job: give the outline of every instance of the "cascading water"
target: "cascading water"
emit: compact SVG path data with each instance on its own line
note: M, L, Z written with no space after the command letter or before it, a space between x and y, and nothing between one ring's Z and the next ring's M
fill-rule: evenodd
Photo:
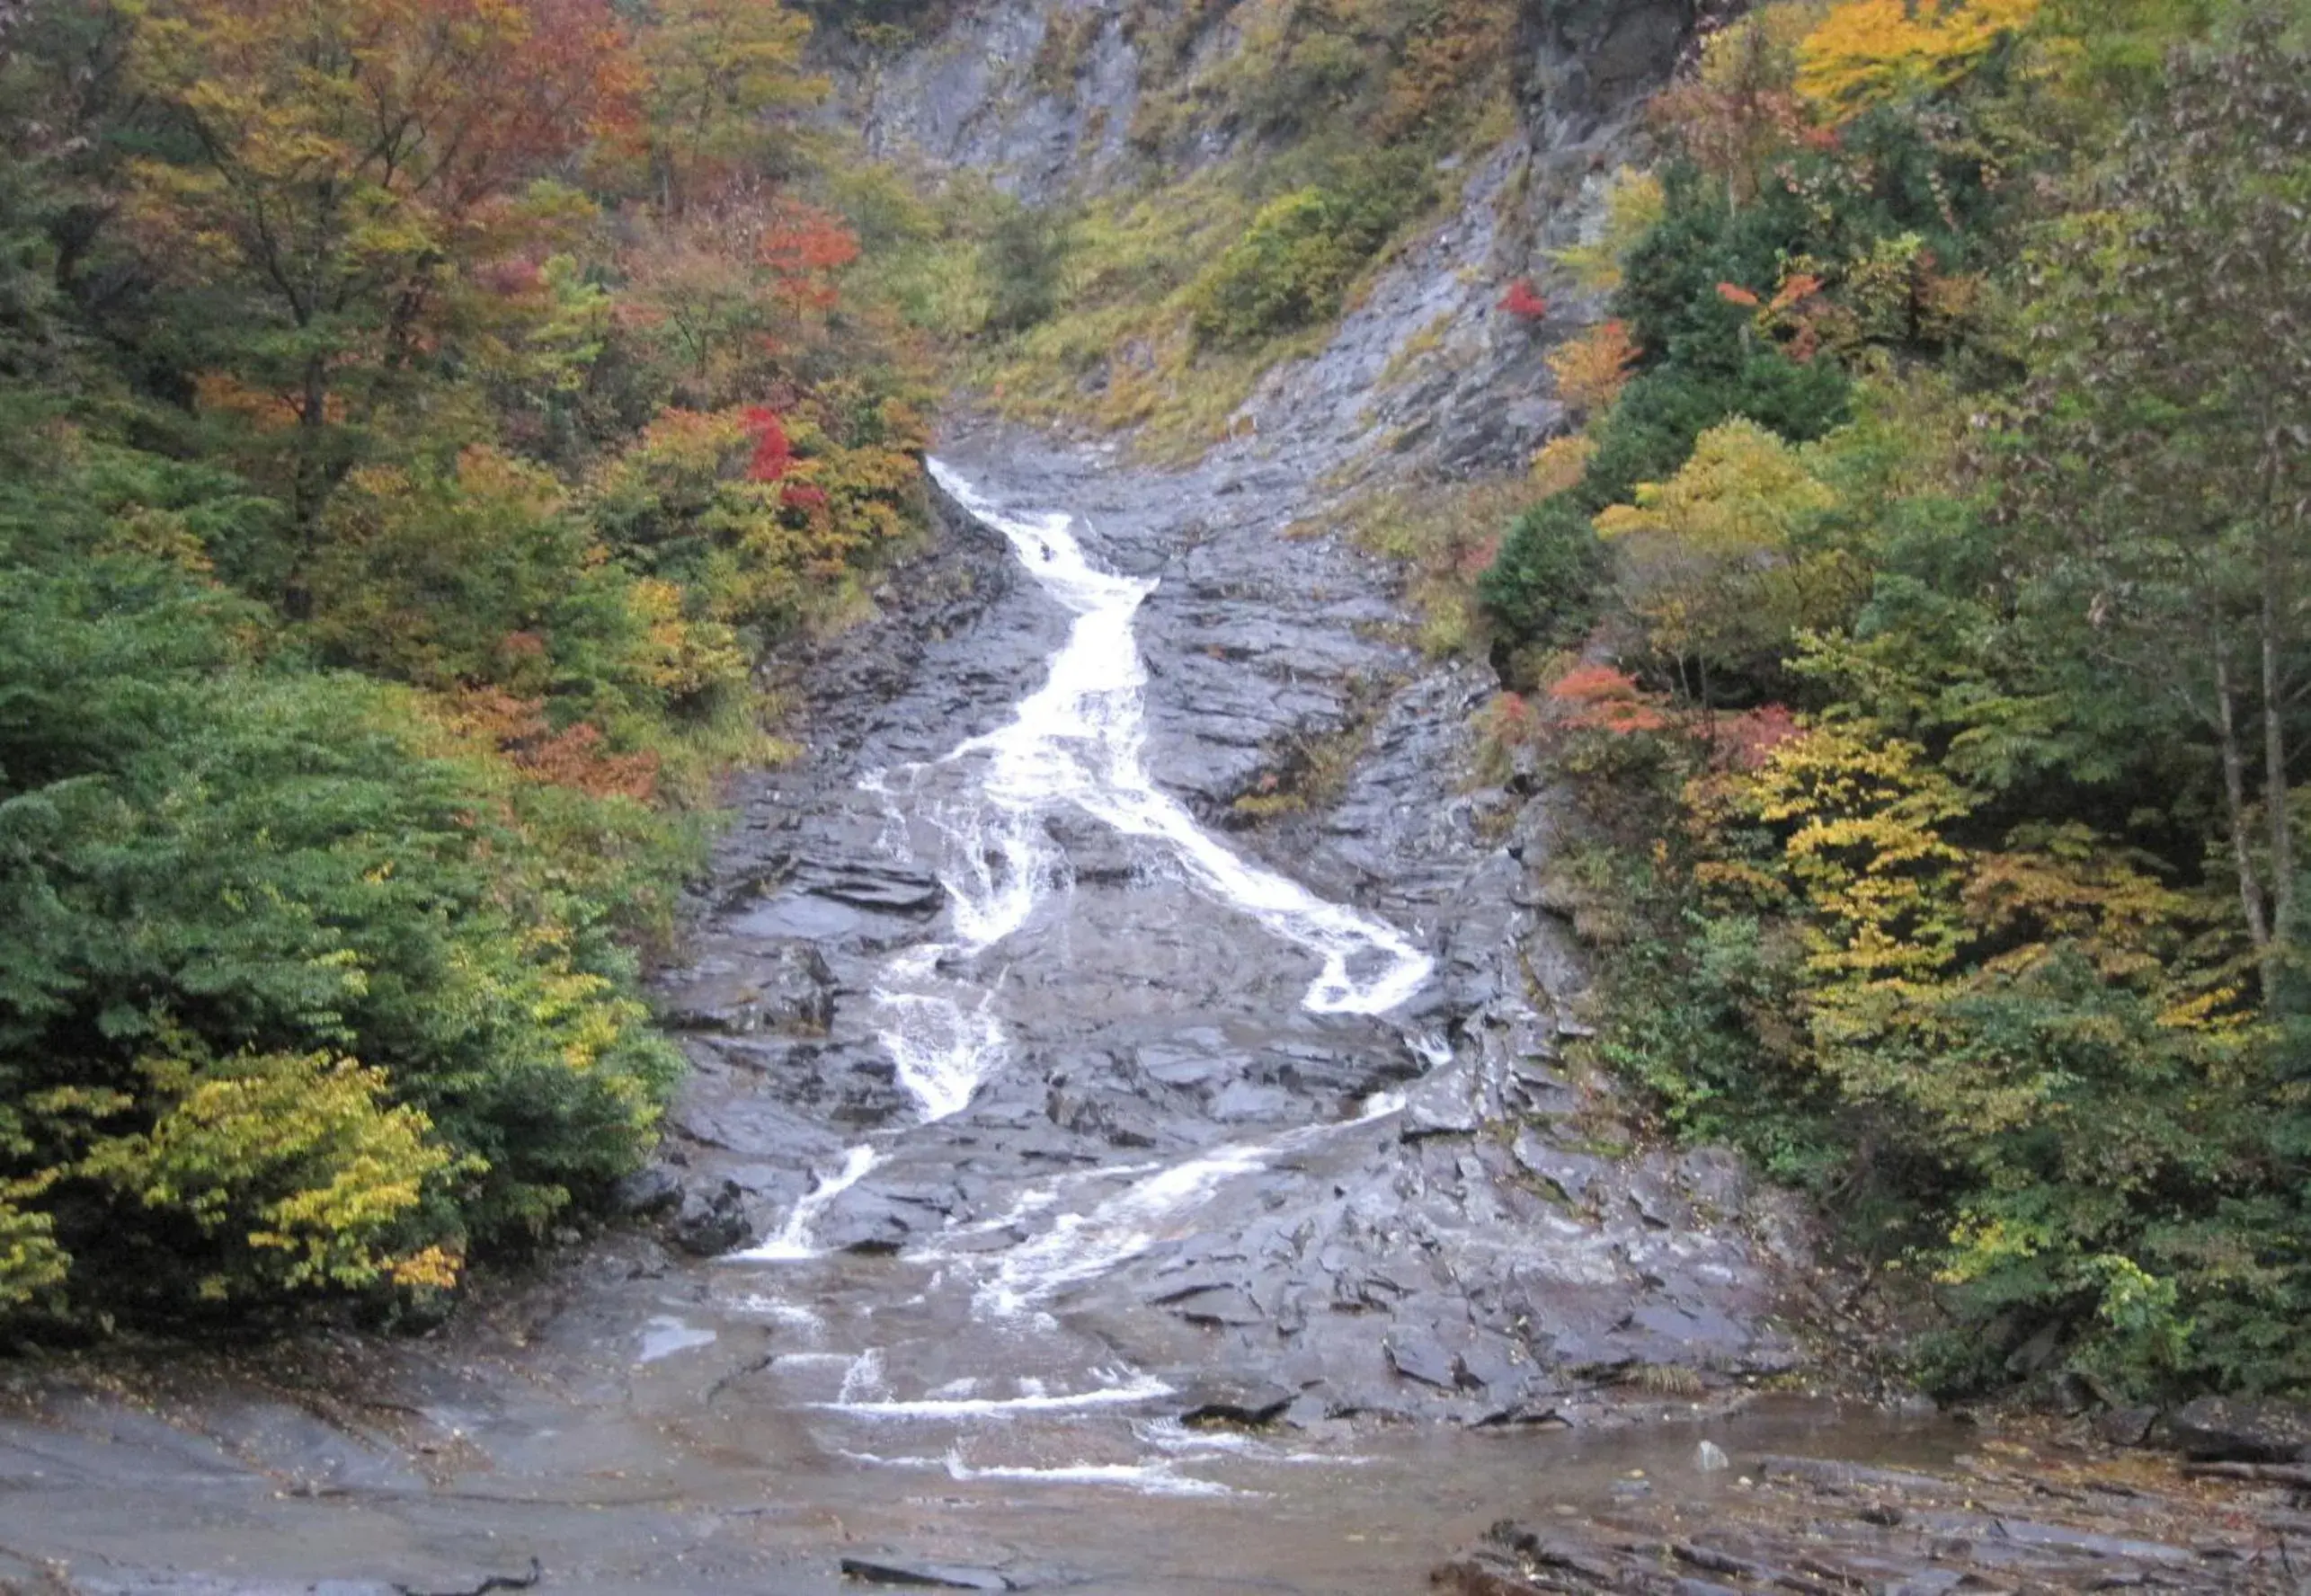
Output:
M1069 530L1072 519L1063 514L1019 517L993 505L941 462L932 461L933 478L964 508L1005 536L1038 584L1079 617L1044 687L1022 704L1009 724L960 746L947 760L987 759L982 794L1000 820L987 831L1027 845L1009 854L1000 909L975 900L966 911L998 937L1015 930L1035 906L1044 860L1038 817L1056 805L1070 804L1128 836L1166 846L1200 887L1275 933L1319 954L1323 964L1304 1001L1313 1013L1382 1014L1409 999L1428 977L1433 962L1392 927L1347 907L1323 901L1293 881L1246 862L1195 822L1184 805L1157 787L1145 767L1144 665L1133 634L1133 617L1158 583L1098 572Z
M779 1262L804 1261L817 1255L810 1239L813 1223L833 1201L867 1175L878 1161L876 1152L869 1146L851 1148L840 1171L821 1179L796 1206L778 1233L759 1246L733 1255L733 1262Z
M928 1122L959 1114L1007 1054L1005 1027L994 1009L1001 984L974 985L965 973L980 956L1021 929L1062 878L1062 860L1043 821L1064 806L1169 853L1196 888L1320 959L1302 1006L1317 1014L1382 1014L1412 998L1430 975L1433 962L1394 928L1238 856L1154 783L1144 763L1146 670L1133 634L1134 617L1158 583L1097 570L1075 536L1068 513L1017 513L992 503L942 461L929 466L940 489L1007 539L1029 575L1076 618L1044 682L1000 728L965 741L934 765L881 773L869 785L894 807L911 803L930 771L966 767L974 773L960 800L922 803L920 812L947 841L938 874L948 896L951 939L907 948L891 958L872 994L882 1041ZM1233 1148L1163 1174L1136 1194L1142 1208L1171 1210L1260 1158L1261 1148ZM809 1257L808 1224L836 1193L864 1174L873 1154L855 1148L842 1175L824 1176L775 1241L748 1256L765 1260ZM1071 1279L1136 1231L1125 1225L1120 1236L1057 1250L1052 1263ZM1001 1289L1016 1301L1018 1281Z
M1293 1130L1266 1142L1227 1147L1151 1175L1086 1214L1063 1216L1048 1232L1002 1255L995 1277L981 1288L974 1300L985 1311L1005 1315L1021 1312L1072 1283L1096 1277L1148 1250L1173 1225L1231 1177L1267 1166L1275 1159L1343 1126L1323 1123ZM1399 1094L1379 1094L1347 1127L1369 1123L1400 1111L1405 1102Z

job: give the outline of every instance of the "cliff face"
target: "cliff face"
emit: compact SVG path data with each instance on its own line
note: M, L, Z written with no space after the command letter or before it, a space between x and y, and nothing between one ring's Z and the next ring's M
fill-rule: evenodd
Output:
M822 40L823 58L836 83L833 116L861 132L872 154L984 173L1006 191L1035 200L1139 177L1129 136L1139 109L1144 52L1134 40L1170 27L1187 31L1187 58L1172 69L1191 71L1223 59L1243 45L1246 0L1214 6L1194 0L1160 0L1127 6L1115 0L978 0L936 30L897 49L872 49L835 35ZM1536 157L1590 146L1624 133L1631 111L1663 81L1684 52L1706 7L1698 0L1525 0L1519 9L1512 76L1520 122L1515 142ZM1205 159L1224 154L1236 141L1223 131L1202 142Z
M1601 306L1551 276L1551 254L1595 226L1604 177L1635 155L1638 109L1676 66L1702 15L1703 0L1524 0L1513 19L1506 106L1481 123L1507 133L1477 142L1440 164L1441 213L1383 255L1317 353L1278 364L1253 389L1231 430L1286 447L1451 474L1515 467L1561 423L1544 362L1550 347L1595 317ZM872 155L929 173L971 171L1033 206L1165 189L1222 164L1290 158L1298 131L1214 111L1207 84L1258 76L1256 48L1273 48L1275 10L1249 0L981 0L902 47L872 51L846 38L826 40L826 62L837 88L829 115L861 136ZM1527 278L1541 285L1553 311L1541 325L1498 311L1507 285ZM1184 105L1157 141L1148 127Z
M1103 182L1122 167L1130 153L1126 136L1139 99L1140 59L1113 6L1083 0L990 0L968 6L944 27L898 49L871 49L838 37L823 41L823 59L835 84L831 117L860 133L870 154L894 162L983 173L1003 190L1033 202Z
M1583 146L1622 130L1635 108L1661 84L1685 50L1704 9L1694 0L1526 0L1521 10L1517 88L1525 143L1535 154Z
M1516 112L1514 132L1471 165L1454 216L1398 250L1319 355L1272 371L1248 408L1261 433L1288 435L1299 448L1335 439L1347 460L1377 460L1376 474L1418 472L1454 475L1517 467L1564 423L1546 356L1564 338L1599 319L1604 305L1551 274L1552 253L1587 236L1599 223L1604 179L1638 154L1640 109L1674 70L1693 39L1700 8L1691 0L1527 0L1520 10L1511 80ZM1498 310L1505 289L1521 279L1542 286L1551 314L1537 325Z

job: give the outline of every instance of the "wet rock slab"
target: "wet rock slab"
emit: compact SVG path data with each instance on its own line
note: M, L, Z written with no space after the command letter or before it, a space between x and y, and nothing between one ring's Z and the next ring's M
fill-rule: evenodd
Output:
M1030 1588L998 1570L885 1555L843 1556L839 1563L840 1573L847 1579L869 1587L978 1592L1009 1592Z
M1629 1479L1610 1507L1496 1524L1481 1543L1436 1569L1434 1586L1467 1596L1533 1596L1540 1592L1658 1592L1696 1596L1728 1593L1872 1592L1904 1596L1963 1592L2075 1592L2120 1590L2300 1592L2311 1566L2311 1521L2280 1494L2212 1495L2178 1476L2111 1463L2084 1464L2007 1444L1994 1455L1960 1458L1952 1470L1880 1467L1802 1456L1733 1457L1738 1476L1704 1501Z

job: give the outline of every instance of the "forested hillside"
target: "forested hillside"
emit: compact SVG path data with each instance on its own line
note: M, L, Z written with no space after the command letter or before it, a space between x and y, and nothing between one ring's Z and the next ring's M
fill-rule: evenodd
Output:
M1595 244L1559 262L1562 280L1611 288L1611 317L1558 352L1560 388L1581 425L1541 453L1533 503L1477 582L1507 685L1485 728L1500 760L1570 785L1551 891L1601 957L1598 1057L1643 1085L1675 1130L1741 1143L1777 1175L1816 1191L1862 1260L1924 1325L1924 1370L1945 1388L1977 1388L2068 1364L2112 1392L2311 1386L2311 1092L2301 833L2311 636L2311 70L2298 8L2168 0L1842 0L1764 5L1709 38L1696 69L1655 103L1658 164L1619 174Z
M860 244L827 200L831 167L794 121L824 90L802 65L807 20L757 0L679 0L621 10L598 0L60 0L0 7L0 1311L59 1325L262 1309L310 1295L422 1305L453 1284L469 1256L530 1248L641 1160L678 1061L638 999L637 959L667 935L717 771L778 752L753 666L768 648L857 610L867 578L919 524L926 374L895 316L850 281Z

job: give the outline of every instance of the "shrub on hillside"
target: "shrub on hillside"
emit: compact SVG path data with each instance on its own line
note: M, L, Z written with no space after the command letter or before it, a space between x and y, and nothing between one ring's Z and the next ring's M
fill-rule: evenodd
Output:
M1502 542L1497 559L1480 579L1478 593L1506 637L1515 643L1546 646L1571 644L1595 623L1602 592L1610 574L1610 559L1590 518L1574 495L1564 492L1541 501L1517 519Z
M1401 226L1428 202L1429 188L1421 171L1396 152L1341 164L1321 182L1294 189L1263 205L1243 235L1189 288L1191 322L1200 339L1212 343L1249 343L1329 320L1338 313L1350 283Z
M641 1159L677 1058L648 1028L612 904L643 917L685 854L675 831L637 802L527 782L489 749L441 732L410 691L265 657L262 612L212 585L190 546L165 536L173 513L99 503L89 474L68 474L60 487L13 489L0 507L0 1310L161 1318L225 1302L254 1306L313 1293L395 1294L449 1286L470 1253L522 1247ZM138 475L133 457L110 465L116 492Z

